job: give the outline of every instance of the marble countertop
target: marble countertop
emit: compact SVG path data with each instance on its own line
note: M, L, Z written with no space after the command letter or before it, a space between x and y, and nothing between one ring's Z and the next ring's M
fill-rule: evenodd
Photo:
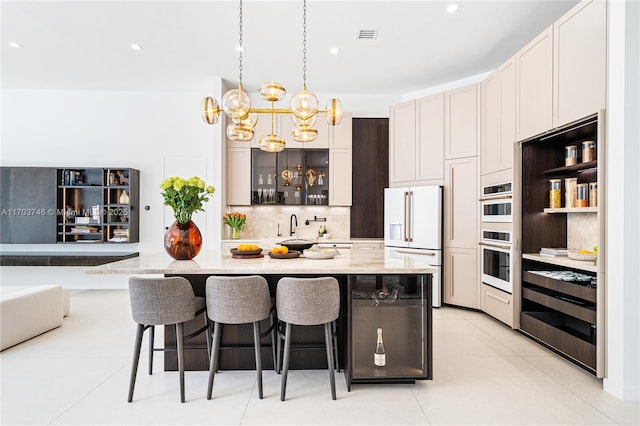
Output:
M435 268L418 259L389 250L379 249L377 250L338 250L339 254L332 259L307 259L302 257L291 259L273 259L266 255L261 258L238 259L232 258L231 253L214 250L202 252L193 260L181 261L174 260L167 253L141 254L137 257L86 269L86 274L278 274L294 274L298 275L313 274L428 274L436 272Z

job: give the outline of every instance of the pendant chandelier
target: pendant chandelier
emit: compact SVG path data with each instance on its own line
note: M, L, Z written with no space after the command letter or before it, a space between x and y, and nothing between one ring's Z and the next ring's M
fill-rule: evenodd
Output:
M279 83L272 81L263 84L259 90L260 97L271 103L271 108L252 108L250 99L242 86L242 54L244 50L242 29L243 19L242 13L243 9L242 0L240 0L239 33L239 87L226 92L222 99L221 108L214 98L205 97L202 102L202 118L208 124L217 124L221 110L233 121L228 125L226 133L229 139L234 141L249 142L254 138L254 129L258 119L258 113L270 114L271 124L271 132L267 135L260 137L260 149L269 152L281 152L285 147L285 139L275 133L275 114L289 114L294 125L291 135L293 139L299 142L310 142L318 138L318 131L316 127L318 113L324 113L328 123L333 126L340 124L342 117L342 104L337 98L331 98L328 102L325 110L318 110L319 102L317 96L307 89L306 80L306 0L303 0L303 84L302 89L293 94L290 100L289 109L275 109L275 102L282 100L286 94L286 89Z

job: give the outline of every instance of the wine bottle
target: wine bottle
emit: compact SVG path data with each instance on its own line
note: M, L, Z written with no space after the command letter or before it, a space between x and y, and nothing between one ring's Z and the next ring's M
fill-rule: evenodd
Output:
M377 343L374 356L374 364L379 367L385 366L386 362L385 352L383 343L382 332L382 328L377 328Z

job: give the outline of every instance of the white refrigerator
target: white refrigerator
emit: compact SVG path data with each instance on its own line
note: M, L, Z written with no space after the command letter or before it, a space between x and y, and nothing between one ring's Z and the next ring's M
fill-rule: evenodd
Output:
M433 298L432 303L435 308L441 306L442 300L442 277L441 268L443 237L442 217L443 213L442 200L442 186L417 186L411 187L385 188L384 197L384 236L385 248L390 254L405 255L414 257L436 268L437 272L433 274Z

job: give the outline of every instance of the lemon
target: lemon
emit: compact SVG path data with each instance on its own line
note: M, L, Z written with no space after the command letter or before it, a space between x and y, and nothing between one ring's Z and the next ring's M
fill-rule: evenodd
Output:
M280 253L283 254L287 254L289 252L288 247L284 246L281 246L280 249Z

